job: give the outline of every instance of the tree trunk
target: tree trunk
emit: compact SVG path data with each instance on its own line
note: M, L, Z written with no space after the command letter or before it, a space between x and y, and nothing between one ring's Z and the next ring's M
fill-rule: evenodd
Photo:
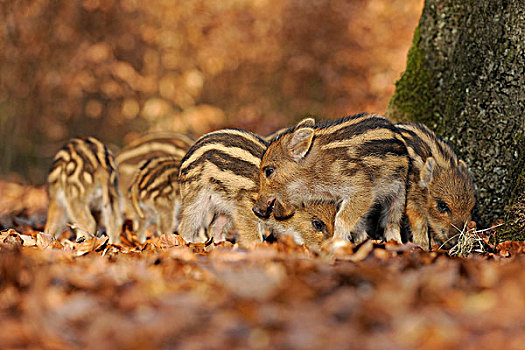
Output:
M474 217L482 226L490 225L497 217L505 220L504 228L498 234L499 239L525 239L525 23L525 2L521 0L492 0L480 1L426 0L422 16L414 34L413 45L408 55L406 70L396 85L396 91L390 102L387 115L394 120L409 120L423 122L452 144L459 156L467 162L477 187L477 204Z

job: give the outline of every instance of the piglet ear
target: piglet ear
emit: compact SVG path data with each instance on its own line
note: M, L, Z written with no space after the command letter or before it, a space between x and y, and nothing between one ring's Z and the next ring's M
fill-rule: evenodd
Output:
M313 118L309 117L302 120L296 125L296 129L304 127L313 127L315 124L315 119Z
M294 132L287 146L287 151L294 161L298 161L304 157L311 147L314 134L314 129L307 127L302 127Z
M464 171L468 171L468 169L467 165L463 160L459 160L459 167L463 169Z
M426 161L422 169L421 168L419 186L422 188L427 188L430 182L431 183L433 179L433 174L435 166L435 161L433 157L429 157Z

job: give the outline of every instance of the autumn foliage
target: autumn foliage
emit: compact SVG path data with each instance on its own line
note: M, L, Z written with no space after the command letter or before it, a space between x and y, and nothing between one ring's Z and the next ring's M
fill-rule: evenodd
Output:
M1 317L0 342L8 347L69 348L73 347L120 348L282 348L315 349L327 346L331 348L497 348L503 344L510 349L518 349L523 343L522 315L524 295L523 244L508 247L500 246L497 253L469 259L452 259L443 253L426 253L412 245L378 244L368 242L357 248L345 243L326 251L312 251L288 241L260 245L249 251L240 250L230 244L187 244L173 234L150 240L140 247L107 245L107 237L62 245L41 233L20 234L8 231L0 233L0 313Z
M6 196L0 204L0 343L5 348L38 348L59 349L82 348L112 349L116 348L251 349L280 348L301 349L338 348L469 349L520 349L525 340L523 313L525 297L524 242L506 242L494 247L485 241L482 254L473 252L468 258L452 258L446 251L426 252L412 244L402 245L367 241L358 246L342 241L330 242L318 250L296 245L291 239L282 239L275 243L262 243L247 251L229 243L188 244L177 235L167 234L139 243L128 229L123 232L123 245L109 245L107 236L95 237L76 243L66 239L67 235L58 240L41 232L45 210L45 191L0 182L0 189ZM28 203L22 198L31 198L32 206L24 208Z
M403 69L412 34L423 6L420 0L339 0L181 1L93 0L77 1L24 0L3 2L0 9L0 97L0 173L18 172L34 183L43 183L52 156L67 139L74 136L94 136L106 143L119 145L148 130L168 130L191 132L196 136L218 127L233 126L265 134L308 114L331 118L362 112L383 112Z

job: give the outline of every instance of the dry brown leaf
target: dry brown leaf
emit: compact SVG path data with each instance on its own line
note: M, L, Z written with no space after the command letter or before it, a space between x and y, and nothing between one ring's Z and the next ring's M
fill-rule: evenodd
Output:
M186 245L186 243L184 239L179 235L173 234L163 234L159 237L158 242L158 247L161 249L166 249L171 248L177 246L182 246Z
M340 258L348 257L354 253L354 245L348 241L341 239L337 239L333 238L324 242L321 247L321 251L325 254L331 257Z
M19 236L22 241L23 246L34 246L36 245L36 241L32 236L28 235L20 234Z
M499 255L507 257L522 254L525 252L525 242L521 241L507 241L501 243L496 246L496 249Z
M101 250L105 247L109 240L108 236L103 236L101 237L95 237L87 239L80 243L75 244L74 248L77 256L81 256L89 253Z
M23 241L21 238L19 233L12 229L10 229L4 232L4 233L2 242L8 244L17 246L21 246L23 245Z
M347 259L354 262L358 262L363 260L367 258L373 250L374 248L374 244L372 240L367 240L358 247L356 252L351 256L350 255Z
M52 235L41 232L38 232L36 236L36 244L39 248L43 249L50 248L55 248L59 249L63 247Z

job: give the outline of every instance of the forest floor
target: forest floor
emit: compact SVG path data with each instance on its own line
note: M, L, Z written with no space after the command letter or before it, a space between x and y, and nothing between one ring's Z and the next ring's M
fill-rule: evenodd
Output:
M525 343L525 244L516 242L505 242L493 247L485 241L483 253L473 253L464 258L452 257L445 251L425 252L411 244L402 245L369 241L357 246L341 242L333 242L319 250L308 249L285 239L244 250L230 243L187 244L178 235L162 235L139 245L130 232L124 232L122 245L109 245L106 236L75 243L66 239L56 240L42 232L45 216L46 197L44 190L0 182L0 343L2 348L48 348L52 349L93 348L101 349L140 348L220 349L225 348L356 349L444 349L521 349Z

